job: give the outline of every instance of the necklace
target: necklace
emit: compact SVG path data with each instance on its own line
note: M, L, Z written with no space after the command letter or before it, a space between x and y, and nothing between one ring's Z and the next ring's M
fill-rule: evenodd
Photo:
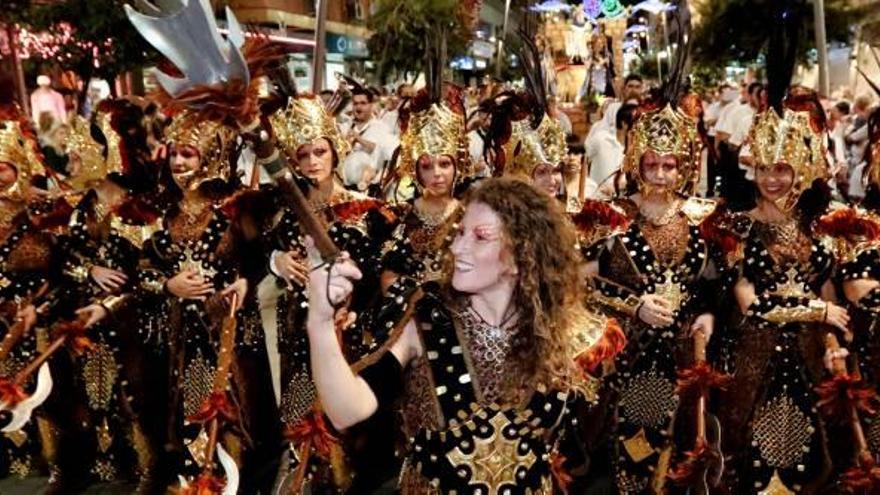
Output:
M799 239L799 230L797 222L793 220L788 220L778 223L768 223L768 228L775 238L777 243L785 245L794 245Z
M425 201L418 201L415 206L414 210L416 215L425 226L432 227L438 226L445 222L448 217L454 212L458 205L457 200L450 200L441 211L426 211L425 206L419 207L419 205L425 205Z
M185 200L180 203L180 211L185 228L189 228L201 222L200 221L206 212L211 211L209 207L210 202L202 200L197 200L187 201Z
M655 226L663 226L668 224L676 217L680 210L681 200L675 200L665 209L658 215L648 213L640 209L641 216L650 223Z
M487 330L488 333L494 336L500 337L504 334L511 334L507 332L509 323L518 315L518 311L509 309L499 324L495 325L488 322L475 308L469 300L467 306L467 311L478 319L482 327Z

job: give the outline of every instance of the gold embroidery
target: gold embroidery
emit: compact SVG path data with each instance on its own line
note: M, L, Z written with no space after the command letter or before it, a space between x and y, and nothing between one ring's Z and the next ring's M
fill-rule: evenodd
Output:
M205 462L206 448L209 440L205 430L201 429L198 436L185 445L191 456L198 466L203 466Z
M113 389L117 376L117 368L115 359L112 351L107 344L99 343L88 353L82 372L90 408L94 410L106 410L113 397Z
M779 475L778 471L774 471L774 473L766 488L758 493L758 495L795 495L795 492L786 487Z
M776 398L765 404L758 410L753 427L754 438L758 446L762 457L770 467L788 468L801 461L813 431L810 420L797 407L789 396Z
M28 455L21 459L17 458L13 460L10 464L9 469L10 474L14 475L20 479L23 479L28 477L31 471L31 457Z
M20 429L12 432L5 433L5 435L16 447L20 448L27 440L28 436L24 430Z
M532 451L522 456L518 450L518 440L506 438L502 429L510 424L503 414L498 413L489 421L494 430L493 434L487 438L474 437L474 453L466 454L457 447L446 456L453 466L468 465L473 469L471 485L478 484L483 484L489 487L490 493L497 493L499 488L503 484L514 484L517 467L523 466L527 468L533 465L538 459Z
M97 440L98 445L100 453L106 453L110 448L112 446L113 438L111 434L107 419L104 417L102 424L96 428Z
M184 413L186 417L194 415L200 408L212 390L214 375L214 369L203 356L199 355L192 359L186 368L184 379Z
M777 289L772 293L785 297L807 297L810 295L804 288L804 283L797 280L799 274L796 267L792 266L785 272L786 282L777 285Z
M655 293L669 303L670 308L673 312L679 310L684 299L684 294L679 283L673 280L675 274L672 269L667 269L663 274L664 282L655 286Z
M653 454L654 450L646 436L645 430L642 427L635 435L623 441L623 445L628 455L635 463L639 463Z

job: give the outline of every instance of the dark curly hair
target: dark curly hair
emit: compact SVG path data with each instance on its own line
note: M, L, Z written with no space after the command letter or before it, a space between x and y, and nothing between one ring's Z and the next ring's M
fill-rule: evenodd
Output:
M525 182L509 178L492 178L484 181L470 192L464 204L482 203L490 207L502 220L504 243L518 269L518 281L514 294L514 300L524 329L531 329L514 351L521 358L524 374L519 385L540 385L564 389L572 386L579 375L573 358L572 345L573 329L585 311L579 295L583 293L583 279L579 268L584 263L576 248L576 233L558 201ZM447 288L451 277L448 272Z

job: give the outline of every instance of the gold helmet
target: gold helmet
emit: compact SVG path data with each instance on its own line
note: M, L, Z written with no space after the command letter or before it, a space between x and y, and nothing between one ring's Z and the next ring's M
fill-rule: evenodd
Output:
M822 137L811 127L810 113L785 109L781 117L774 109L770 108L756 116L748 135L747 140L757 169L768 169L779 163L783 163L791 167L794 175L792 185L787 193L776 201L777 207L787 212L792 210L805 190L811 187L814 181L828 177L828 170Z
M84 118L77 116L72 121L66 148L67 154L77 156L81 162L80 171L69 179L70 183L77 189L82 189L97 181L104 179L108 174L123 171L121 139L118 133L111 124L112 113L108 111L100 111L95 117L95 123L102 132L106 140L106 159L104 153L104 147L92 137L90 123Z
M289 99L286 107L275 112L269 119L276 136L277 141L288 157L295 157L298 149L305 144L310 144L318 138L326 138L334 148L340 162L346 157L351 150L350 144L343 137L334 119L326 110L321 100L311 96L298 96Z
M555 167L561 165L567 154L567 145L565 133L558 121L545 114L536 129L532 127L528 118L514 122L512 126L511 138L507 144L507 155L513 158L504 170L506 174L520 175L531 179L537 167L542 164L548 163Z
M446 155L450 156L455 162L457 175L469 175L469 170L463 170L469 163L467 155L468 144L463 116L453 110L445 104L434 103L424 111L414 113L409 116L407 127L400 139L399 168L401 176L408 176L415 177L416 164L423 155L435 157Z
M188 111L182 111L174 116L166 131L166 140L175 147L192 147L198 152L201 165L189 187L196 188L202 183L214 179L229 180L233 171L233 166L230 162L232 149L238 131L219 121L199 118L195 113Z
M26 134L27 124L16 118L0 119L0 163L7 163L15 167L17 180L0 191L0 197L17 200L25 199L33 175L45 174L45 172L35 140Z
M678 160L679 179L674 189L680 193L689 193L699 180L700 160L702 145L696 121L685 113L667 104L661 108L644 113L638 117L629 133L627 148L622 169L626 174L635 178L641 190L648 187L641 173L641 159L646 152L652 151L659 155L674 155Z

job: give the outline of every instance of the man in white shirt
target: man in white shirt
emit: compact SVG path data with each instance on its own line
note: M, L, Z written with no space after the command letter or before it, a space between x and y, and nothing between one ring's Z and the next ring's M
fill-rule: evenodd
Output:
M356 88L352 93L353 119L351 123L342 125L342 130L352 147L351 153L347 156L342 165L342 175L345 186L359 190L364 191L372 184L378 184L387 163L392 157L394 150L399 146L399 141L381 120L374 118L373 109L374 95L365 88Z

